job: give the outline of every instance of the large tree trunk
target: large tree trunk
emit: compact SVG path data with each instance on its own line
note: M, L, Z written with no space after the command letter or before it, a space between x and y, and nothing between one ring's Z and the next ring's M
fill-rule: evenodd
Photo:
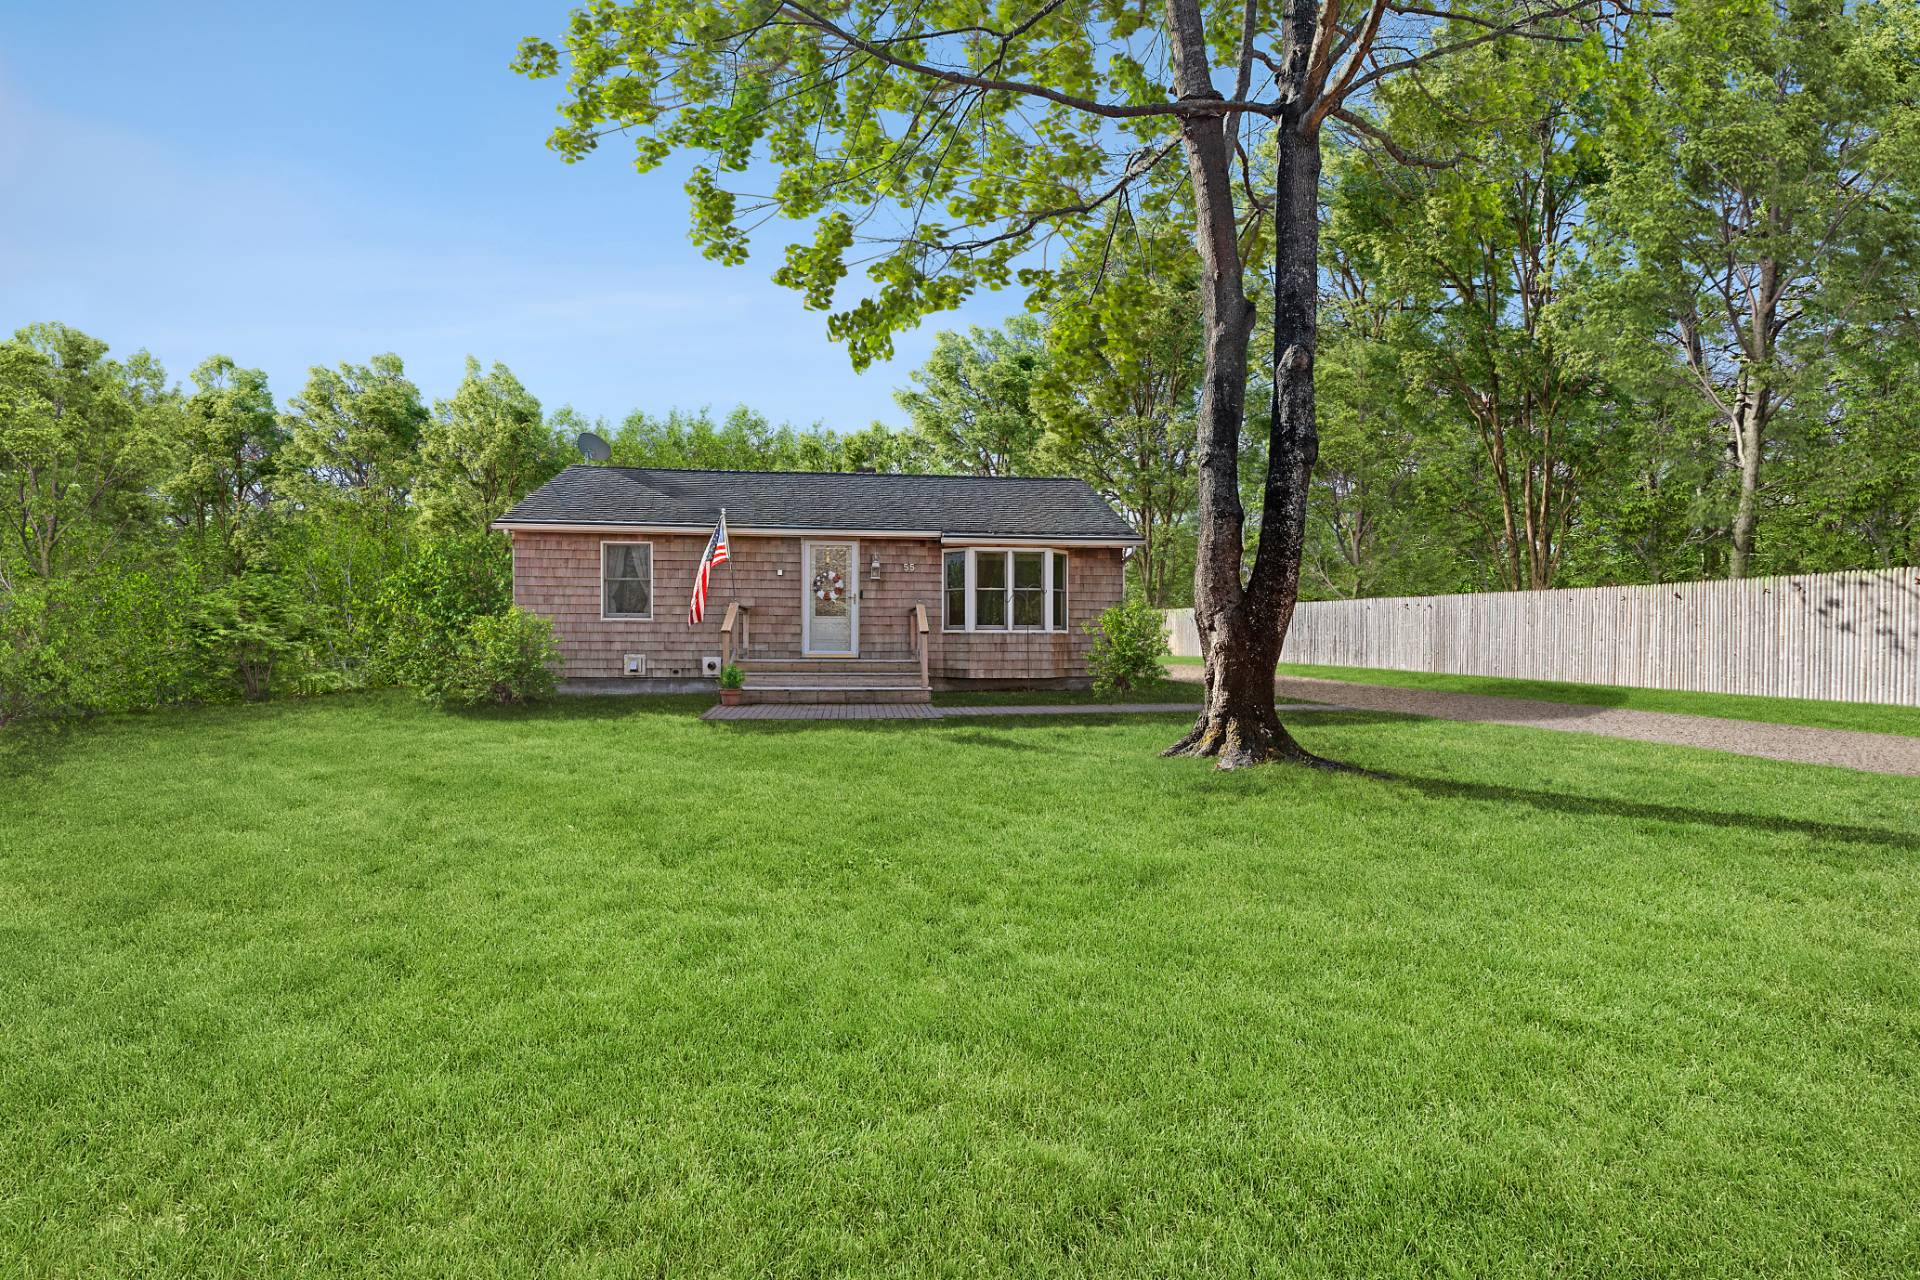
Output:
M1239 498L1237 452L1244 407L1245 355L1253 319L1236 271L1220 270L1224 256L1208 259L1203 217L1203 261L1207 266L1207 379L1201 414L1199 449L1199 556L1196 568L1195 617L1205 660L1206 703L1192 730L1166 753L1217 758L1223 769L1279 760L1315 761L1282 727L1275 709L1274 670L1294 611L1305 540L1308 485L1318 451L1313 379L1317 331L1317 203L1320 161L1317 139L1303 138L1290 122L1277 129L1273 399L1260 540L1251 574L1242 582L1244 512ZM1201 148L1189 139L1188 152L1198 191ZM1224 153L1219 168L1222 198L1228 199Z
M1730 444L1738 469L1739 493L1731 531L1730 578L1745 578L1750 574L1758 519L1758 494L1766 433L1773 406L1766 370L1777 350L1780 267L1776 261L1764 258L1759 264L1759 277L1747 318L1742 364L1737 381Z
M1735 515L1732 523L1729 576L1735 580L1749 575L1758 517L1757 493L1759 485L1763 429L1761 398L1750 371L1743 370L1739 379L1729 443L1737 465L1739 488Z

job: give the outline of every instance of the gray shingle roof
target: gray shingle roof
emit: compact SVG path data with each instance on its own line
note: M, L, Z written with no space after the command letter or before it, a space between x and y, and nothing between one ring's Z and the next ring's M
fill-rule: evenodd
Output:
M801 473L649 469L575 464L518 503L501 518L501 524L625 524L710 527L724 505L730 528L936 532L944 535L1135 540L1137 534L1089 485L1078 479L835 473Z

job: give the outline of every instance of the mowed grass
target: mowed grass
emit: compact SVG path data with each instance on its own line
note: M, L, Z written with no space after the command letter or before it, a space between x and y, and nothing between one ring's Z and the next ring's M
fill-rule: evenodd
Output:
M1920 736L1920 708L1765 696L1714 694L1552 681L1513 679L1282 662L1277 669L1280 675L1399 687L1697 715L1740 720ZM1199 658L1172 658L1169 666L1199 666Z
M1309 745L1397 780L1279 769L1225 775L1156 756L1184 715L857 724L701 724L690 702L582 702L532 714L457 716L372 696L124 719L0 739L0 1275L977 1276L1912 1276L1920 1265L1920 790L1911 781L1518 729L1320 712L1289 720Z
M978 691L936 691L931 695L935 706L996 706L1154 704L1164 703L1181 707L1197 707L1202 700L1203 690L1193 682L1159 678L1144 681L1123 693L1104 695L1090 689L1026 689Z

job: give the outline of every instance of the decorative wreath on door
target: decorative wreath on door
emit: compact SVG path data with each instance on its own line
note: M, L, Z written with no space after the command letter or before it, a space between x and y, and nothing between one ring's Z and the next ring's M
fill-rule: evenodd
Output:
M829 569L818 572L812 581L813 592L818 600L829 603L837 603L845 599L845 585L844 576L838 571Z

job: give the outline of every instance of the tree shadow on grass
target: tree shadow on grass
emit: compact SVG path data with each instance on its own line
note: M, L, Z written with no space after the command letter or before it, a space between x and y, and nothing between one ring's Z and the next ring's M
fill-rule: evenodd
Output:
M1404 712L1363 710L1331 707L1324 710L1304 709L1282 712L1280 716L1283 724L1292 723L1299 717L1312 717L1303 722L1308 728L1361 725L1433 723L1445 723L1432 718Z
M669 695L642 694L599 696L562 695L542 703L518 706L446 707L443 714L475 721L535 721L539 720L602 721L620 720L649 715L698 715L714 704L713 696L705 694Z
M1024 742L1004 735L974 730L949 735L945 740L959 745L992 748L1003 750L1034 752L1044 750L1039 744ZM1055 719L1066 717L1049 717Z
M1586 718L1625 707L1633 690L1610 686L1589 686L1504 678L1448 677L1443 685L1429 686L1350 680L1338 674L1291 673L1283 669L1275 679L1281 698L1323 699L1333 703L1358 703L1385 710L1397 702L1406 702L1498 721L1504 718L1522 718L1536 721Z
M876 733L910 733L938 727L938 719L900 718L896 719L749 719L701 721L703 725L719 732L757 736L801 735L826 730L847 730Z
M1882 828L1782 817L1774 815L1717 811L1678 805L1576 795L1526 788L1402 774L1384 774L1382 779L1437 798L1519 805L1540 811L1578 816L1618 817L1773 834L1786 834L1908 851L1920 850L1920 835Z
M0 727L0 780L20 780L49 771L61 761L89 726L89 721L78 717L49 720L24 720Z
M1537 810L1579 816L1621 817L1774 834L1791 834L1899 850L1920 851L1920 834L1869 826L1749 813L1731 812L1608 797L1582 796L1529 788L1387 772L1372 774L1385 783L1401 785L1438 798L1520 805ZM1447 722L1407 713L1359 710L1334 710L1326 712L1300 712L1282 717L1291 723L1297 715L1308 717L1301 723L1306 728Z

